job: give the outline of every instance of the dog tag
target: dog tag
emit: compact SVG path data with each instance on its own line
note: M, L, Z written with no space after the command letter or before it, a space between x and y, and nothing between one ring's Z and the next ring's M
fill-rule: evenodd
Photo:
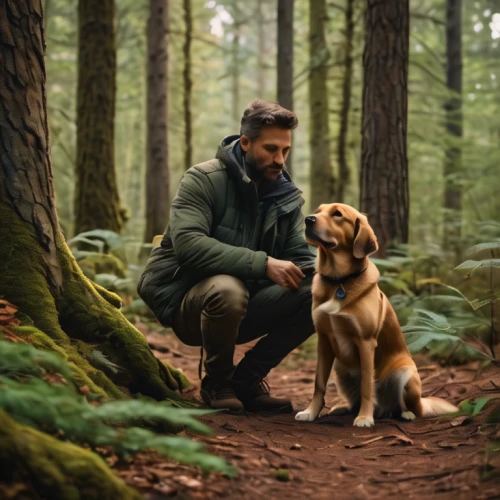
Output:
M344 299L346 296L346 292L342 285L337 289L335 294L338 299Z

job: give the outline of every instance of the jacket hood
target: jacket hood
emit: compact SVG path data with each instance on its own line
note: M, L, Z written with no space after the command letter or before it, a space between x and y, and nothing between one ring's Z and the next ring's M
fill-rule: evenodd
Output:
M228 175L236 179L240 179L243 183L248 184L252 183L249 173L250 167L245 161L245 154L241 147L239 135L232 135L224 138L219 146L215 157L225 164L228 171ZM259 193L259 200L270 199L274 199L277 205L286 205L300 198L302 192L293 182L285 168L282 174L274 181L266 180Z

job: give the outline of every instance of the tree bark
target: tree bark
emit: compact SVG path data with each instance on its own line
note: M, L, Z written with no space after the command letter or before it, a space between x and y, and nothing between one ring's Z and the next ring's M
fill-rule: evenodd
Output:
M311 188L311 208L314 209L321 204L335 202L335 182L330 155L329 102L327 84L328 72L327 65L330 55L326 45L325 36L325 25L327 17L325 0L310 0L309 5L310 38L309 51L310 59L309 92L310 114L310 126L309 135L311 158L310 176Z
M280 105L289 110L293 111L294 106L293 97L294 57L294 41L293 33L294 11L294 0L278 0L277 21L277 100ZM287 170L292 174L292 150L287 159Z
M88 280L82 273L64 240L56 212L49 144L45 87L44 40L40 0L25 0L21 2L0 2L0 18L6 20L0 27L0 58L4 63L0 76L0 219L9 223L0 224L0 297L17 306L27 322L43 333L36 336L35 347L63 349L79 380L104 396L123 397L127 391L145 394L157 399L180 398L173 391L179 387L167 368L154 357L142 335L120 314L120 298ZM92 363L92 350L99 350L120 367L117 373L104 373Z
M144 237L145 243L151 243L154 236L163 233L167 225L170 202L169 189L170 191L168 160L167 122L168 114L167 92L168 84L168 60L167 41L168 19L168 0L150 0L150 12L147 30L148 61L147 68L148 75L147 96L147 121L148 125L147 138L146 207L146 227Z
M462 189L460 184L461 162L461 142L463 134L462 93L462 37L461 32L462 0L447 0L446 23L446 49L447 71L447 86L451 95L445 104L446 118L446 126L448 145L446 151L444 171L445 181L444 205L445 211L443 237L444 248L459 253L462 221Z
M117 186L114 162L114 127L116 80L116 50L114 20L114 0L79 0L78 21L78 45L77 126L77 156L75 202L75 225L74 230L76 234L97 228L111 230L119 233L123 225L124 213L121 209Z
M184 112L185 134L185 170L189 169L192 165L192 115L191 111L192 91L192 85L193 87L191 72L192 61L191 58L191 49L193 26L192 11L191 0L183 0L183 5L185 29L185 35L183 48L184 60L183 78L184 90L183 106Z
M265 48L266 36L265 25L264 27L265 18L263 10L264 8L264 0L257 0L257 15L256 17L257 21L258 45L257 76L257 97L264 99L266 88L266 77L265 72L266 62L266 52Z
M408 162L407 157L407 96L409 41L409 0L387 0L383 3L376 0L368 0L366 15L365 46L363 57L364 80L363 85L362 148L362 160L360 176L360 210L366 214L378 238L379 246L378 256L385 257L387 248L393 243L408 243L409 211Z
M340 120L340 128L337 143L337 148L339 171L339 176L337 184L337 192L336 201L340 202L344 202L345 190L349 185L351 181L351 175L347 157L347 148L351 94L351 90L353 73L353 54L354 22L353 18L354 4L355 0L347 0L345 15L345 43L344 66L344 72L342 86L342 90Z

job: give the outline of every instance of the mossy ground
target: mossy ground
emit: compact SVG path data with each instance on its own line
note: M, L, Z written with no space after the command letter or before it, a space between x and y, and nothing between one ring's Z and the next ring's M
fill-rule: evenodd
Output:
M90 451L69 443L62 442L48 435L26 426L18 424L4 412L0 410L0 488L7 498L45 498L70 500L87 499L118 499L131 500L140 499L141 495L127 485L113 474L104 460Z

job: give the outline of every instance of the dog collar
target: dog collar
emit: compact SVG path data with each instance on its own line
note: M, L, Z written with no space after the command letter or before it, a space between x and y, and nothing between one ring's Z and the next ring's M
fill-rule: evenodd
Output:
M344 288L343 285L352 279L357 278L366 271L367 267L364 267L361 271L350 274L339 278L335 278L320 273L321 278L326 281L330 284L335 286L339 285L334 295L339 299L343 299L346 297L347 293Z

